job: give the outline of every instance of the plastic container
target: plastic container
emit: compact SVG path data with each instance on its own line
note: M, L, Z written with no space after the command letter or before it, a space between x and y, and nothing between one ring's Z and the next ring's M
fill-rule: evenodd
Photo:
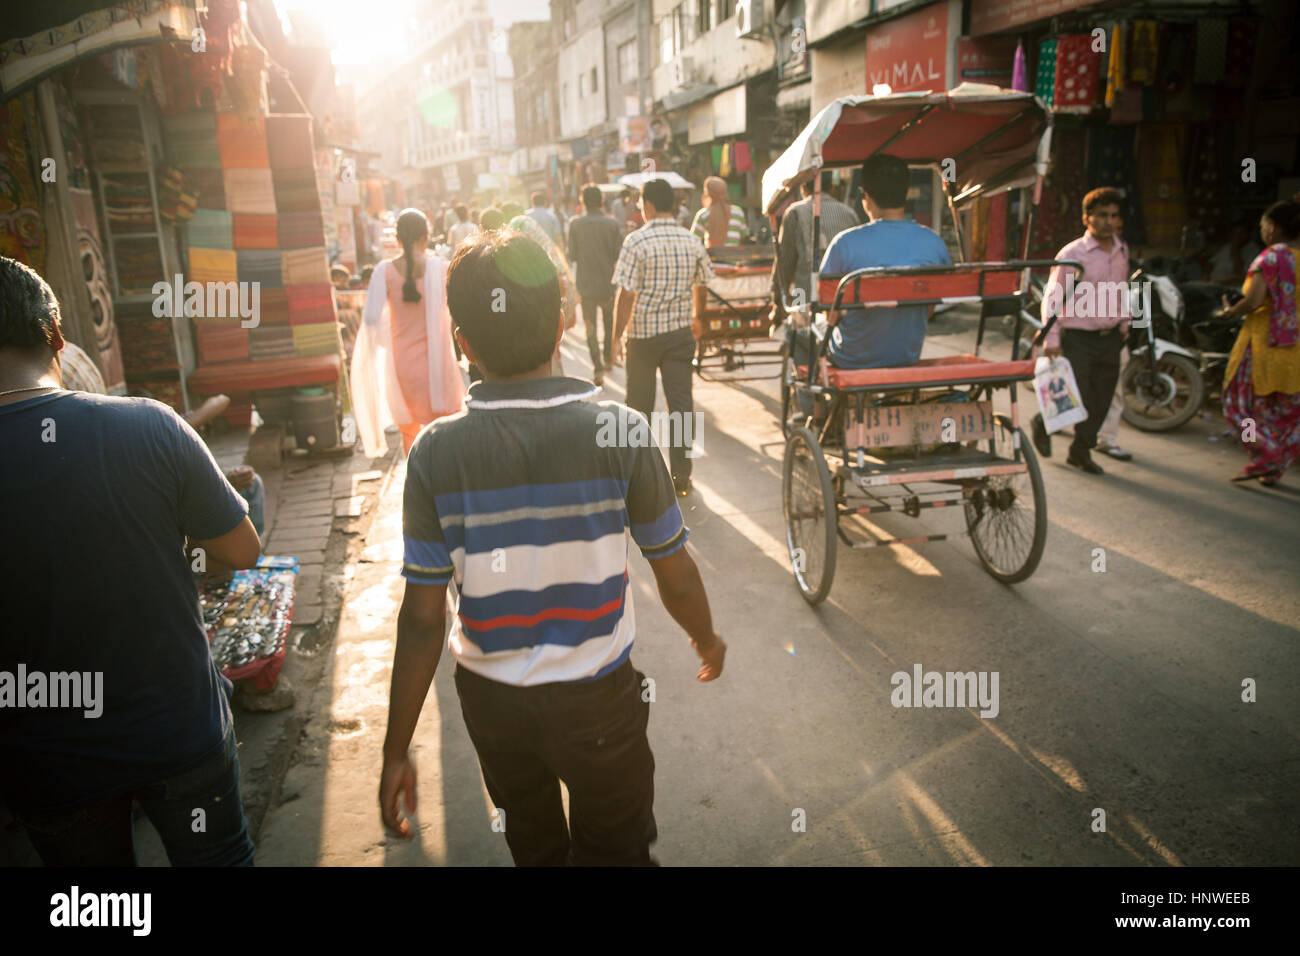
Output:
M318 394L298 394L293 396L291 404L293 426L296 444L302 449L333 448L340 444L336 400L333 393L313 390Z

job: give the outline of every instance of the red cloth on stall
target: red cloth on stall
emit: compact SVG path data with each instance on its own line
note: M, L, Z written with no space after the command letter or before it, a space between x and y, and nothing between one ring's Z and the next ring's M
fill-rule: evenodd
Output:
M1100 76L1101 54L1092 50L1092 34L1068 34L1058 38L1054 94L1054 106L1059 109L1072 107L1079 108L1090 108L1096 103Z

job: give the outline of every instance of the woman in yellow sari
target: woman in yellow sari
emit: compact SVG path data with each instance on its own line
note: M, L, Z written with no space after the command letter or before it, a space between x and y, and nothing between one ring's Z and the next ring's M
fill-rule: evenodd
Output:
M1296 291L1297 254L1300 250L1300 204L1285 200L1270 207L1261 218L1261 234L1266 247L1249 267L1243 289L1244 299L1224 310L1224 317L1247 316L1232 351L1226 373L1223 400L1225 417L1236 428L1251 462L1232 481L1258 480L1267 487L1277 484L1287 467L1300 458L1300 323L1297 318Z

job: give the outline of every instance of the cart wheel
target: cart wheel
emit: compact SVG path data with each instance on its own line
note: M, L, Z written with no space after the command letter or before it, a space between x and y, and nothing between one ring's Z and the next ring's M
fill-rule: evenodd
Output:
M1017 583L1028 578L1038 566L1044 549L1047 530L1047 517L1045 491L1040 468L1034 449L1021 430L1013 429L1006 415L995 414L993 452L1001 459L1014 460L1016 439L1027 469L1026 473L988 477L964 502L966 522L975 551L989 574L1003 583Z
M828 595L834 574L837 548L837 502L825 456L814 434L806 427L795 427L791 431L786 447L783 472L783 509L786 523L787 543L797 584L804 599L811 605L819 604Z

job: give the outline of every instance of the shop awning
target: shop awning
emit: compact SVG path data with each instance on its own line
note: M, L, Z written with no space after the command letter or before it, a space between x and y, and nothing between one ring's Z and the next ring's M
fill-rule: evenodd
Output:
M179 37L190 38L199 24L192 0L148 0L135 4L85 2L77 3L64 1L53 3L32 3L6 9L4 34L8 38L0 42L0 98L7 99L23 88L81 58L117 48ZM29 32L21 32L26 27L13 27L13 22L43 22L71 10L71 15L65 19Z
M880 150L916 165L951 163L955 196L967 199L1033 183L1038 166L1045 162L1044 148L1047 117L1042 105L1032 93L1011 91L983 84L967 83L945 93L905 93L880 96L841 97L821 110L790 146L762 175L763 210L770 213L804 182L813 178L819 168L857 165Z

